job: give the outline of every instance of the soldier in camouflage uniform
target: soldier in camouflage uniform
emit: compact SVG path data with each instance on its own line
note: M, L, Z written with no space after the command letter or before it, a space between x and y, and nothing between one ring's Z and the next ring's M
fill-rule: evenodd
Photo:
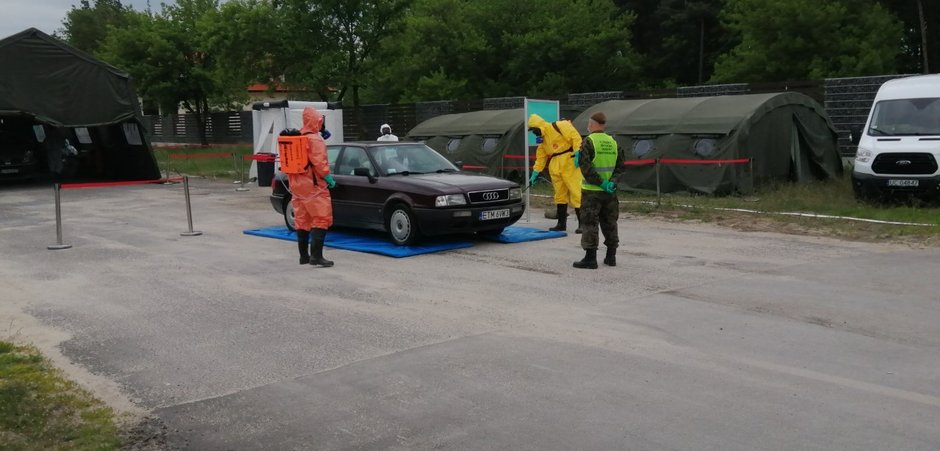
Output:
M578 159L578 165L583 176L581 219L583 233L581 239L581 244L586 253L583 259L572 264L576 268L597 269L596 253L598 248L598 225L603 233L607 253L603 263L609 266L616 266L616 251L619 242L617 224L619 213L619 206L616 194L616 181L623 171L624 153L613 138L604 132L606 125L606 115L602 112L597 112L590 116L588 124L589 135L583 142Z

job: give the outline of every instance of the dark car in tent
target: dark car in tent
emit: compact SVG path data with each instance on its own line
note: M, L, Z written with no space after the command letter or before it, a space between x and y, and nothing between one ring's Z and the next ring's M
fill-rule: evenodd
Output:
M8 123L14 122L7 118L0 118L0 180L28 179L34 177L38 172L41 162L39 148L35 140L18 130L8 127ZM27 130L31 133L33 129L25 128Z
M499 234L503 229L519 220L525 209L520 186L516 183L496 177L465 172L431 148L421 143L393 142L351 142L327 146L330 168L337 184L331 191L335 226L385 231L396 245L416 244L422 237L466 233ZM288 228L294 229L293 210L290 206L291 195L287 176L279 171L275 176L270 200L275 210L283 215Z

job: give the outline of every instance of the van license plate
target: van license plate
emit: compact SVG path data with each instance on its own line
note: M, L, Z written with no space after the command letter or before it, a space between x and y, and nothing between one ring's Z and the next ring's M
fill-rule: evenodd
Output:
M500 210L494 210L484 211L480 213L480 219L481 221L497 219L508 218L510 217L510 209L502 209Z
M913 179L889 179L887 185L887 186L892 187L915 187L919 186L919 180Z

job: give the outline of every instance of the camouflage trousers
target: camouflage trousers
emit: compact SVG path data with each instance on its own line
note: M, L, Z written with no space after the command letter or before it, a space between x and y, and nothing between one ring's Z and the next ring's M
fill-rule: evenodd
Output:
M617 196L606 192L583 190L580 217L582 231L581 242L582 248L586 250L593 249L598 249L599 229L603 233L605 246L609 249L617 249L619 242L617 224L619 213L619 206Z

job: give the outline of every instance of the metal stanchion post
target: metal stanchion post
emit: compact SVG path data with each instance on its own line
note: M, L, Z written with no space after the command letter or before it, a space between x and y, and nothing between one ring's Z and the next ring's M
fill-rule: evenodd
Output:
M166 152L165 174L165 179L163 183L164 185L168 185L173 184L169 179L170 179L170 174L169 176L170 168L170 152L168 148L164 151Z
M657 196L657 207L659 207L661 203L661 196L660 173L660 162L658 158L655 161L656 186Z
M182 236L197 236L202 234L202 232L193 230L193 223L192 218L190 196L188 176L184 176L183 179L184 191L186 208L188 225L188 231L180 234Z
M51 245L47 246L47 249L52 250L58 250L71 248L72 246L67 244L63 244L62 222L61 213L61 195L60 197L61 186L57 182L54 186L55 200L56 228L57 241L55 245Z
M750 182L751 187L750 185L751 194L755 193L754 179L753 158L749 158L749 162Z
M233 158L235 158L238 175L240 179L239 184L240 182L240 186L235 190L239 192L249 191L249 188L245 187L245 177L243 165L243 161L237 158L237 154L233 151Z

